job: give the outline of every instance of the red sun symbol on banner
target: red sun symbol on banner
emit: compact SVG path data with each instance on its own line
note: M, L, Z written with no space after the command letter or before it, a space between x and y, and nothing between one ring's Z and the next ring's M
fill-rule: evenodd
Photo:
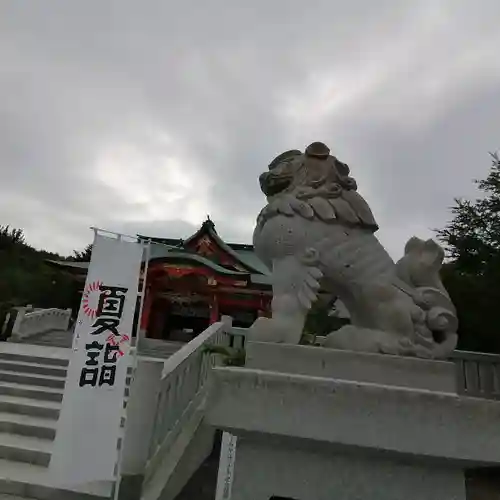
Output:
M96 317L98 304L99 294L99 289L103 282L98 281L94 281L88 285L83 294L83 300L82 304L83 310L86 315L92 319Z

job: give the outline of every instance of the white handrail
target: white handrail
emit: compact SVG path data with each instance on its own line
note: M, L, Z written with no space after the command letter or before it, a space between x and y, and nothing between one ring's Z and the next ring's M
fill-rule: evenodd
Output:
M222 321L212 325L190 342L166 360L161 380L161 386L157 404L155 422L152 435L149 455L150 461L155 461L155 456L161 453L160 449L168 444L180 427L182 423L196 408L200 404L207 387L207 383L214 358L205 354L205 346L214 345L228 345L228 339L227 334L231 326L232 319L224 316Z
M222 321L211 325L204 331L192 340L182 348L167 359L164 366L164 375L162 376L162 380L168 378L172 372L191 356L196 351L216 334L222 330L226 331L229 323Z

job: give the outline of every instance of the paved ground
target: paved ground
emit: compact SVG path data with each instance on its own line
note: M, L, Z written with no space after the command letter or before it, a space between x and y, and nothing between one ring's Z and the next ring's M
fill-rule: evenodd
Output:
M68 359L70 354L67 348L63 348L55 346L49 346L29 344L10 342L1 343L0 351L6 353L50 358L63 359Z
M55 346L63 348L71 348L72 344L73 334L73 330L64 331L62 330L54 330L32 336L28 338L24 341L25 344L47 346Z

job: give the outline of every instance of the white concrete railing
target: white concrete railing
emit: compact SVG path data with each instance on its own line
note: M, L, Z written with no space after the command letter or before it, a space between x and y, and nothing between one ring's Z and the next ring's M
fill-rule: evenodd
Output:
M500 355L463 351L455 351L452 355L452 360L455 364L457 377L457 389L460 394L488 399L500 400Z
M500 400L500 355L457 350L451 354L450 360L455 364L456 372L456 381L457 393L487 399ZM316 345L322 345L326 337L317 336L316 341Z
M229 346L236 349L244 349L246 344L246 339L248 328L236 327L231 327L227 333L229 340Z
M182 431L184 425L203 403L208 387L210 369L215 362L215 357L205 354L206 346L215 345L228 345L229 339L228 334L231 328L231 317L223 317L222 321L212 325L165 361L157 404L156 413L150 444L147 476L151 477L158 464L169 451L171 446Z
M32 310L25 308L21 308L18 312L12 331L12 337L15 339L24 339L31 336L53 330L68 330L71 313L71 309L64 310L55 308L47 309L40 309Z

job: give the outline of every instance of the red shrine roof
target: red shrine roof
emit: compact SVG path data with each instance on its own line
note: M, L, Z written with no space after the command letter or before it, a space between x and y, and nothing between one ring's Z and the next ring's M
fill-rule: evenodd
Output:
M218 234L212 221L208 217L196 232L186 240L138 235L139 240L152 242L150 249L150 266L162 262L182 262L192 264L198 267L207 267L217 274L237 278L244 278L258 285L270 286L270 272L266 265L255 255L253 245L236 243L226 243ZM48 263L81 274L85 273L89 262L54 261L48 261Z
M255 255L253 245L236 243L226 243L218 234L215 228L215 224L208 218L194 234L185 240L137 235L140 239L157 243L175 248L175 250L200 255L218 263L226 267L233 268L240 271L259 274L269 275L270 271L260 259ZM160 248L156 248L155 251L160 251ZM164 255L168 255L167 250Z

